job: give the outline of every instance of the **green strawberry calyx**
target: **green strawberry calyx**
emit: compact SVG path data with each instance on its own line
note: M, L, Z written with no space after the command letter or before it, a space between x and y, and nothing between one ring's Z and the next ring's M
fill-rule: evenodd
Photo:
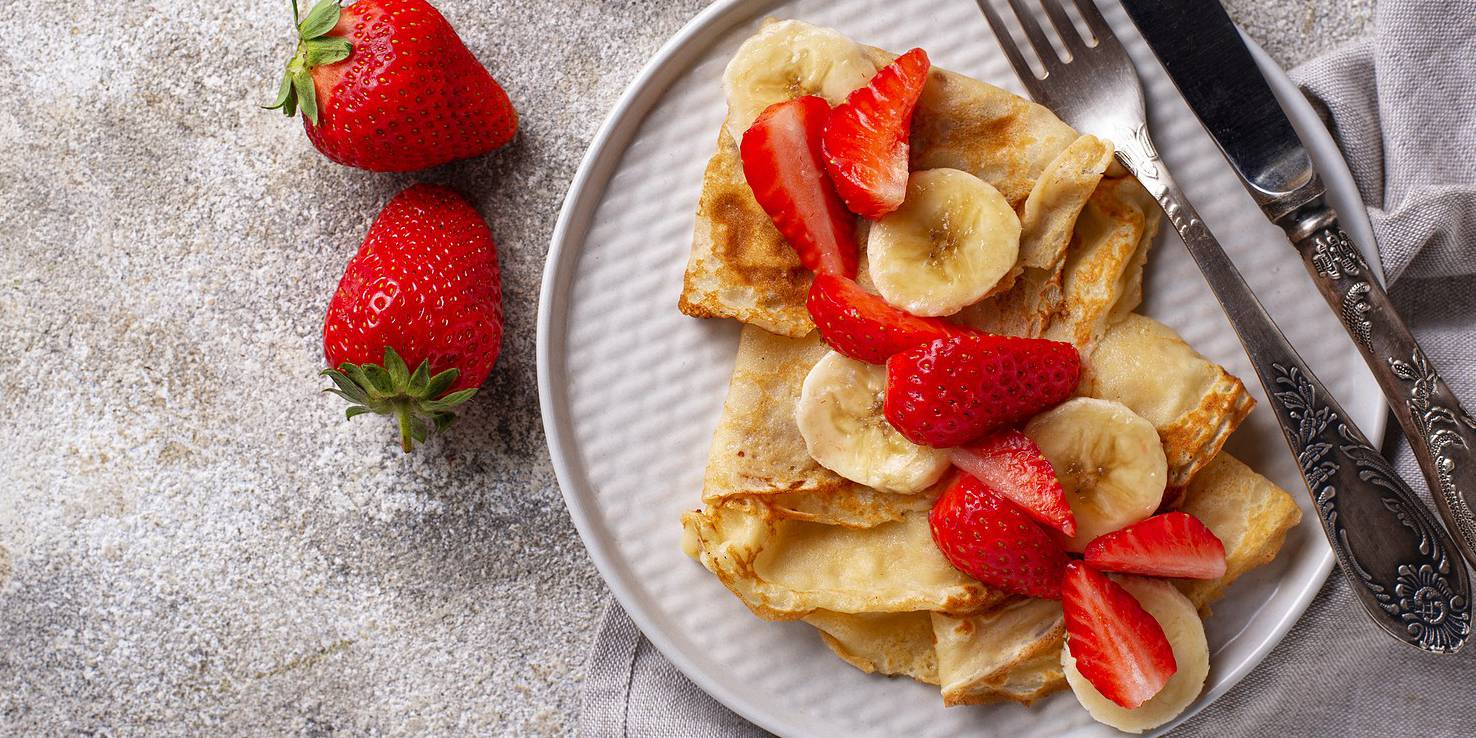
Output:
M442 431L456 419L453 409L469 400L479 390L469 388L445 394L459 377L459 369L451 368L431 376L428 361L424 359L413 373L394 349L386 346L382 365L343 363L336 369L326 369L320 374L330 378L337 387L324 389L352 403L345 413L347 419L367 413L395 416L399 424L403 451L409 453L416 442L424 442L431 430Z
M295 54L287 64L276 99L267 109L281 109L286 116L291 117L300 109L305 117L315 125L318 123L319 110L311 70L317 66L336 63L346 59L352 52L352 43L343 37L332 37L325 35L336 26L340 18L341 6L339 0L319 0L305 16L300 19L296 0L291 0L293 19L299 40Z

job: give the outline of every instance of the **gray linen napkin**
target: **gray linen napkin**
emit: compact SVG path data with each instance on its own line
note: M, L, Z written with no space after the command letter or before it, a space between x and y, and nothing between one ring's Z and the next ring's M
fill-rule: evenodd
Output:
M1476 406L1476 225L1476 0L1379 0L1374 38L1350 45L1297 69L1293 75L1306 94L1324 109L1370 210L1393 300L1456 394ZM1333 575L1294 629L1254 672L1174 734L1185 736L1305 736L1398 734L1421 736L1476 736L1476 656L1428 657L1370 628L1342 577ZM744 738L767 735L706 696L654 650L617 604L609 604L588 665L579 728L583 738L638 737ZM1407 444L1394 431L1386 448L1401 473L1418 486L1420 477Z

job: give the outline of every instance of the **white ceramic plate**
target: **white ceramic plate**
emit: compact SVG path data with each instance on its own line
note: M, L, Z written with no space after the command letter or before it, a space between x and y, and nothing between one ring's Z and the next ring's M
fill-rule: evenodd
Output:
M864 675L833 657L807 625L760 621L679 548L681 511L698 506L703 469L736 352L737 324L686 318L676 309L701 179L725 112L719 77L729 57L763 16L794 17L838 29L859 41L896 50L924 46L936 64L1022 92L973 0L724 0L707 9L663 47L626 93L596 137L569 191L550 249L541 296L537 354L542 412L552 459L574 522L609 588L656 647L707 692L758 725L783 736L1085 736L1113 734L1090 720L1068 691L1028 708L1012 705L944 709L936 689L906 680ZM1158 145L1183 186L1297 348L1371 438L1381 439L1385 414L1378 389L1280 231L1264 220L1117 6L1106 12L1142 71ZM1204 696L1186 715L1217 698L1253 668L1301 614L1330 570L1332 558L1309 507L1307 496L1269 410L1257 409L1231 441L1231 450L1294 493L1306 512L1277 561L1238 582L1207 623L1213 666ZM1255 385L1253 372L1224 317L1176 236L1159 242L1149 264L1146 312L1175 327L1192 345ZM1311 146L1345 224L1362 246L1372 234L1350 177L1330 139L1281 71L1260 57Z

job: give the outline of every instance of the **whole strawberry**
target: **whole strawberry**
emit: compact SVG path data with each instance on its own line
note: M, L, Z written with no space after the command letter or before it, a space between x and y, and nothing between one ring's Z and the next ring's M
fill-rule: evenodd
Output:
M323 371L338 387L330 390L354 404L346 410L349 418L369 411L397 417L404 451L410 451L414 441L423 441L431 428L442 430L454 420L453 408L469 399L486 379L498 356L503 331L499 267L491 231L475 210L458 193L443 187L420 184L401 192L384 207L348 265L328 308L323 331L324 353L332 369Z
M320 0L301 21L294 14L299 40L297 51L289 62L275 103L271 107L291 116L300 108L309 139L332 161L374 171L412 171L490 152L511 140L519 120L505 92L465 46L445 18L424 0L360 0L342 9L336 0Z

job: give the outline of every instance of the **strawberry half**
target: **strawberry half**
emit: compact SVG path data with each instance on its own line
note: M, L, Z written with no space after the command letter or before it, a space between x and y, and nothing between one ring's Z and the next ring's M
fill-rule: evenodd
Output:
M931 531L936 545L955 568L988 585L1010 593L1059 600L1063 573L1068 561L1066 554L1056 540L1015 505L968 474L959 474L934 504L930 517Z
M1008 429L993 433L969 445L952 449L950 456L955 466L975 477L999 494L1019 506L1034 519L1070 537L1076 536L1076 523L1054 469L1034 441L1017 429Z
M1226 570L1226 555L1223 543L1197 518L1185 512L1169 512L1152 517L1092 540L1084 550L1084 559L1098 570L1155 576L1200 579L1215 579L1224 575Z
M1077 387L1081 361L1075 348L1067 343L1031 338L1003 338L982 333L938 339L888 358L884 415L902 435L917 444L943 448L964 445L991 431L1020 422L1067 399Z
M879 296L866 292L853 280L828 274L817 274L808 293L807 308L822 337L836 351L851 358L875 364L883 364L891 355L940 338L971 333L967 329L937 318L927 318L916 316L892 306Z
M740 154L746 180L759 204L798 255L802 264L814 272L854 277L857 269L857 247L854 233L855 220L842 203L826 173L821 155L821 135L831 108L824 98L805 96L770 105L745 133L740 145Z
M1137 708L1162 690L1178 668L1172 648L1161 626L1125 588L1082 562L1074 561L1066 566L1062 594L1067 645L1079 671L1103 696L1127 710Z
M873 221L897 209L903 202L908 179L909 139L913 111L928 77L931 61L922 49L914 48L877 72L868 85L852 92L846 101L832 111L824 132L823 149L827 170L839 194L851 211Z

